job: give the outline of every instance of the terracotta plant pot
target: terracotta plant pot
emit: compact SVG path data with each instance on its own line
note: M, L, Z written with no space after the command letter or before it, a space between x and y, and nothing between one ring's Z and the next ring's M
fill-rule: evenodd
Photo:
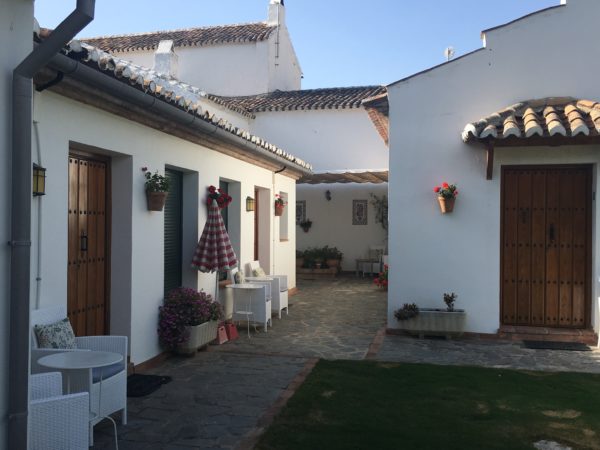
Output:
M280 206L276 204L275 207L275 216L281 216L283 215L284 207L286 206Z
M440 196L439 195L438 200L442 214L451 213L453 210L455 202L455 197L449 198L445 198Z
M166 202L167 197L169 192L160 192L146 191L147 201L147 206L149 211L162 211Z

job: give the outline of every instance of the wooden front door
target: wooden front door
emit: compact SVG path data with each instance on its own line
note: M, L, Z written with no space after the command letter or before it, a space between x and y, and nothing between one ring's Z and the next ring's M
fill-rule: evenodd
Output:
M72 154L69 157L68 239L68 295L67 312L76 335L101 335L108 333L108 225L108 195L107 182L108 162Z
M590 166L551 166L535 167L504 167L502 173L501 322L506 325L584 328L590 327L591 243L592 172Z

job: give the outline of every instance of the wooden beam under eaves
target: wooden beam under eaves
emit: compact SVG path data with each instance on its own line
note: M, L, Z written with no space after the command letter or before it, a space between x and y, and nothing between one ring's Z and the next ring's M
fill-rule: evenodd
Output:
M486 179L488 180L492 180L493 174L494 152L494 145L493 141L488 141L486 144L487 168L486 166Z

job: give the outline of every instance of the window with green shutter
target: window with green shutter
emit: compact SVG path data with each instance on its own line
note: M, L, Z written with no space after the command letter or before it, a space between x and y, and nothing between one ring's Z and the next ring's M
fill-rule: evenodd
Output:
M182 236L183 174L177 171L166 169L165 174L170 181L170 187L164 210L164 291L165 295L169 290L182 286Z

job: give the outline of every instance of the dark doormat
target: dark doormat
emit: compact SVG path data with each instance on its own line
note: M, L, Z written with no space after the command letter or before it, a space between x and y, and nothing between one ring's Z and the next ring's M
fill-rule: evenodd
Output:
M524 340L523 345L525 348L532 349L564 350L573 351L591 351L590 347L582 343L563 342L547 341L534 341Z
M157 390L162 385L168 383L173 379L169 376L147 375L141 374L133 374L128 376L127 381L127 397L140 397L145 396Z

